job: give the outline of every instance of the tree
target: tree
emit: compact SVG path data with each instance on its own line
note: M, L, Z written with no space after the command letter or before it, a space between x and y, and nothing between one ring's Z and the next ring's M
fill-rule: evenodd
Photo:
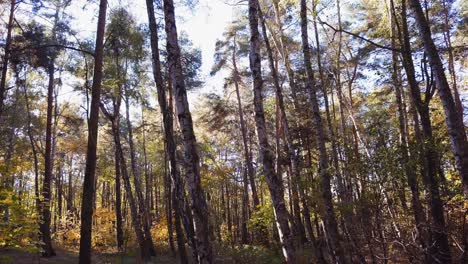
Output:
M187 166L185 167L191 201L191 210L193 214L195 232L196 236L198 259L199 263L213 263L213 258L212 247L209 240L210 230L208 224L208 219L209 213L203 191L201 187L200 178L199 156L196 147L196 140L193 128L193 124L187 98L187 94L182 70L180 49L178 41L177 30L174 11L174 5L172 0L164 0L164 10L165 28L167 40L168 65L171 82L174 88L175 103L180 126L182 131L182 135L185 152L185 159Z
M250 43L250 51L249 55L250 65L253 81L254 98L255 120L260 151L260 156L263 166L263 171L266 177L275 213L276 221L277 225L284 257L287 263L295 263L295 258L294 247L292 242L288 219L288 213L284 201L284 192L282 184L282 180L280 176L276 174L274 167L274 157L268 141L264 113L262 92L263 84L261 68L260 45L260 41L258 27L258 13L259 4L257 0L249 0L248 10L249 8Z
M94 58L94 71L92 89L92 98L90 112L90 116L88 122L88 138L85 175L84 179L83 190L81 214L80 245L79 264L91 263L91 244L93 209L93 197L95 193L96 162L97 158L96 152L98 135L98 125L100 101L103 61L104 43L104 39L107 5L107 0L100 0L96 37L95 53Z
M225 84L227 89L227 86L234 85L237 104L237 114L239 118L241 134L242 138L243 156L246 168L246 172L245 176L249 176L244 181L244 189L248 189L248 184L250 184L252 193L252 199L254 210L257 210L260 204L255 179L255 173L253 163L253 159L249 144L248 125L245 116L244 104L241 95L241 89L244 83L243 79L244 70L238 66L238 60L247 55L248 37L244 32L246 26L243 21L236 21L230 26L224 34L225 39L217 41L216 45L215 62L210 73L212 75L217 74L221 69L226 69L230 70L229 77L225 79L226 83ZM257 230L257 240L265 242L265 238L267 237L266 230ZM248 193L246 192L247 196L245 202L248 203ZM242 239L245 243L246 236ZM246 218L243 222L247 221Z
M313 117L316 140L318 145L319 153L319 167L321 195L324 203L324 210L323 215L328 236L332 257L341 263L346 263L349 261L345 257L340 240L340 236L333 207L332 199L331 186L330 187L331 176L329 172L329 163L327 151L325 145L325 135L322 118L320 113L316 91L316 86L314 78L314 74L310 63L311 59L308 40L307 17L307 9L305 0L301 0L300 4L301 16L301 27L302 47L307 77L306 89L309 95L309 99L312 107L312 117Z
M439 96L444 108L446 118L445 120L448 128L453 151L454 152L457 168L462 182L465 199L468 199L468 144L462 117L459 112L459 108L457 109L451 90L446 77L443 65L436 47L432 38L431 31L425 15L419 1L409 0L409 4L414 13L417 26L430 64L435 75L435 79Z
M3 57L2 66L2 70L0 82L0 120L2 117L4 103L6 96L6 80L8 69L8 64L10 57L10 51L12 35L13 25L14 20L15 10L17 6L16 0L10 0L10 6L8 22L7 27L7 34L5 42L5 53Z
M153 76L158 93L158 100L161 112L163 116L164 132L166 151L169 156L171 178L174 186L173 203L175 214L175 219L177 242L180 260L181 263L188 263L183 235L181 228L181 215L183 215L183 211L181 207L183 203L180 198L185 192L180 179L180 173L177 166L176 149L176 144L174 138L172 111L168 106L165 86L163 81L158 43L159 42L156 21L154 13L154 6L152 0L146 0L146 5L148 16L150 31L150 37L152 57ZM195 248L192 249L196 252Z

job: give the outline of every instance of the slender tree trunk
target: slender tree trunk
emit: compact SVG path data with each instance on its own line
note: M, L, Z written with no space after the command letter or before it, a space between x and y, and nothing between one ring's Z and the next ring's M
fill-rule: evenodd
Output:
M116 226L117 244L117 248L119 253L123 253L123 247L124 243L123 236L122 217L121 192L121 168L119 151L117 146L113 146L115 147L114 157L115 161L114 160L115 166L115 199L116 221ZM113 133L119 132L117 124L115 130ZM118 111L115 108L114 111ZM120 117L115 117L118 118Z
M324 203L324 216L325 226L330 244L331 252L332 257L339 263L348 263L348 261L345 257L340 241L340 236L333 207L330 181L331 176L329 171L328 156L325 145L325 134L322 119L319 108L313 72L311 65L311 58L308 40L307 17L307 9L305 0L301 0L300 4L301 14L301 31L303 51L304 58L307 76L306 88L309 94L316 136L316 140L319 151L319 172L321 180L320 184L322 199Z
M339 148L336 137L337 133L334 127L329 107L328 97L325 84L327 84L323 71L322 66L321 50L318 32L317 21L316 1L313 1L313 13L314 15L313 20L314 32L317 49L316 56L317 54L317 63L322 90L324 96L325 110L329 134L331 140L332 152L332 160L334 169L334 173L336 176L336 180L339 200L347 208L352 205L352 193L346 189L346 182L343 176L339 162ZM352 214L351 210L345 210L343 213L345 219L343 222L344 229L349 231L345 233L348 241L350 241L354 251L356 251L359 256L362 256L359 250L357 250L353 241L352 234L355 228L349 225L353 225ZM339 36L339 45L341 45L341 33ZM338 66L337 69L339 69L339 57L337 61ZM338 81L340 75L338 71L337 76ZM339 86L338 89L342 89ZM332 98L333 96L333 90L332 92Z
M234 79L235 90L236 94L239 117L241 128L242 139L243 143L244 157L246 165L248 179L250 182L252 193L252 199L253 203L254 211L258 209L259 204L259 200L256 188L255 179L255 174L253 166L251 153L249 149L247 131L242 104L239 87L240 77L237 65L236 53L237 51L237 44L234 38L234 49L232 58ZM257 227L261 230L257 230L257 240L265 242L268 235L266 230L261 227ZM248 194L247 196L247 203L248 201Z
M63 166L64 165L60 164L58 169L57 180L57 186L56 190L57 196L57 209L56 213L59 224L60 226L60 222L62 218L63 198L62 200L63 194Z
M170 76L174 89L174 94L176 101L177 114L182 133L185 151L186 169L187 176L190 195L192 201L191 205L191 209L193 213L195 231L197 243L198 258L199 264L213 263L213 256L212 247L210 242L209 213L203 190L201 186L199 157L196 147L196 139L193 128L193 124L191 114L189 108L185 83L182 71L180 47L179 48L174 9L174 5L172 0L164 0L164 7L165 27L167 38L167 44L168 60Z
M174 257L175 255L175 250L173 232L173 219L172 198L173 196L171 187L172 183L171 178L169 174L167 168L168 166L166 154L165 152L164 183L164 189L165 205L166 216L168 235L168 241L171 252Z
M144 168L145 186L145 206L147 213L147 223L151 228L152 223L151 204L150 200L152 191L151 176L149 173L148 166L147 152L146 141L146 125L144 115L144 105L142 102L142 108L141 112L142 118L142 143L143 151L144 165L143 163Z
M132 222L136 236L140 251L140 255L142 259L143 263L151 263L151 251L147 243L146 239L142 230L142 226L141 219L138 215L138 206L136 200L133 195L129 176L125 159L121 144L120 138L119 123L120 123L118 119L116 119L116 122L113 122L113 127L114 143L118 152L118 156L120 159L121 170L124 183L124 187L126 191L126 196L129 202L130 208L130 213Z
M406 126L403 92L401 89L402 84L399 77L398 55L394 50L392 53L392 68L393 66L392 78L394 86L398 111L398 120L400 136L401 160L407 179L408 185L410 187L411 195L411 205L416 227L418 231L418 239L423 251L426 247L425 232L423 229L426 223L422 205L420 199L420 194L415 167L411 165L407 138L408 140L408 129ZM392 47L396 46L395 40L397 23L394 4L393 0L390 0L392 28L391 30L392 34Z
M305 197L303 190L300 186L300 175L299 160L297 156L298 151L293 144L293 141L288 120L286 113L282 89L279 83L278 73L275 66L272 49L268 37L265 23L262 12L259 5L258 15L259 14L264 41L268 56L269 65L277 98L278 105L280 112L282 127L286 141L287 157L291 164L292 183L293 197L294 221L299 237L301 245L307 242L307 240L304 226L302 222L301 212L299 204L299 189L302 190L301 197ZM310 219L310 215L307 207L306 199L302 200L303 211L304 217ZM308 231L310 235L310 230L308 230Z
M438 93L444 109L445 115L445 119L449 132L452 148L455 156L456 166L462 182L465 199L468 199L468 144L462 116L458 111L447 80L442 62L437 49L432 38L431 30L422 8L420 2L416 0L409 0L409 4L414 13L417 27L425 49L428 60L435 75L435 81L437 85Z
M48 70L48 76L49 80L48 84L47 103L46 138L45 155L44 160L45 166L43 188L42 193L43 197L42 214L42 222L40 227L42 238L42 250L43 248L42 257L50 257L55 255L55 251L52 247L51 230L50 232L51 216L50 208L51 198L51 183L53 175L53 164L54 158L52 155L52 127L54 92L54 77L55 67L53 58L49 63Z
M80 243L79 264L86 264L91 263L91 240L92 236L93 198L95 191L95 185L94 187L97 157L98 122L99 116L100 99L102 75L104 39L107 4L107 0L100 0L99 13L97 26L94 71L92 89L92 97L90 111L90 116L88 124L88 136L87 153L85 173L83 188L81 215Z
M188 259L187 254L185 247L185 240L182 228L182 224L181 217L183 217L181 213L180 212L180 208L173 208L175 209L174 220L178 250L180 262L181 264L188 263ZM179 191L178 186L177 188L173 182L172 187L172 203L173 205L178 204L179 207L180 205L180 197L176 196L177 195ZM193 251L196 252L196 248L193 247ZM195 252L194 255L196 254Z
M273 6L275 14L275 21L278 28L279 38L277 41L273 32L271 32L275 45L279 51L279 55L280 54L283 61L284 67L285 65L288 80L292 95L294 107L297 112L300 109L297 98L297 87L294 72L292 68L289 56L289 52L285 44L286 39L284 35L279 6L279 0L273 0Z
M445 0L442 0L442 4L444 9L444 36L446 47L448 50L448 68L451 76L452 82L453 93L456 106L457 110L463 120L463 107L457 85L457 76L455 70L454 54L453 49L451 37L451 23L454 23L450 18L450 9L451 5L449 1Z
M146 0L146 4L149 22L152 57L153 76L158 92L158 101L163 118L164 132L165 134L166 152L169 157L171 178L173 183L173 203L175 214L175 220L177 241L179 253L180 262L184 264L188 262L187 254L185 250L185 244L181 228L180 229L181 222L180 218L183 214L181 199L181 196L185 193L180 177L180 173L177 167L176 150L176 144L174 138L173 122L172 113L172 108L168 106L165 86L163 81L159 54L157 26L154 11L154 5L152 0ZM196 252L195 244L192 251Z
M288 212L285 205L283 185L280 176L276 174L274 167L274 156L271 150L268 140L267 135L265 118L263 106L263 97L262 93L263 87L263 81L261 72L260 39L258 28L258 9L259 5L257 0L249 0L250 49L250 67L252 72L253 82L255 119L260 150L260 156L263 166L264 173L266 177L273 204L278 231L280 234L280 240L283 250L283 254L287 263L295 263L295 255L288 220Z
M404 0L401 7L402 23L402 28L400 34L400 38L403 44L403 53L402 51L403 64L407 75L412 101L416 108L421 118L422 130L422 135L423 141L419 142L422 144L425 159L424 164L423 182L426 187L430 207L431 225L427 251L426 262L438 262L451 263L451 257L448 240L446 232L443 206L439 192L439 185L437 177L437 154L433 147L434 142L428 106L428 101L423 102L420 93L419 86L416 80L414 66L411 53L411 48L408 29L406 13L406 0Z
M244 244L248 244L249 242L248 227L247 229L248 221L248 210L249 206L248 191L248 182L247 171L243 170L242 171L243 179L242 200L242 213L241 218L242 216L241 229L241 243Z
M33 156L34 166L34 186L35 204L37 215L40 216L41 214L41 206L39 186L39 168L38 151L37 151L33 133L33 129L31 111L30 107L28 94L25 82L25 80L22 80L22 85L24 90L24 94L26 107L28 124L27 131L28 136L30 143ZM40 219L36 219L39 220L40 223ZM39 227L40 230L40 224ZM40 237L40 232L39 235Z
M12 33L14 20L14 16L16 5L16 0L10 0L10 9L8 22L7 27L7 35L5 41L5 53L3 58L1 78L0 81L0 121L2 118L3 112L4 102L6 98L6 78L8 70L8 65L10 57L10 50L12 37Z
M345 184L339 163L338 145L336 137L336 131L333 125L333 121L330 113L329 104L326 86L326 81L323 70L322 65L321 50L318 31L317 22L317 12L316 8L317 4L317 0L314 0L312 4L313 12L313 23L316 46L317 51L316 53L317 59L317 63L322 90L324 98L325 108L326 117L328 126L329 136L331 140L332 154L332 158L334 170L334 174L336 175L336 181L338 189L338 195L342 203L349 203L349 199L347 197L347 192ZM315 218L317 227L319 226L316 218ZM309 158L310 156L310 147L309 149ZM333 98L333 91L331 91L332 95ZM318 232L319 236L320 238L320 232ZM318 227L317 231L319 231Z
M138 206L139 215L142 219L141 220L143 227L145 243L151 253L152 256L156 256L156 254L150 231L150 226L148 220L148 212L145 206L145 202L142 191L141 180L141 175L140 170L138 166L135 151L133 136L133 130L132 125L130 119L130 103L129 92L126 85L124 85L125 96L126 114L126 118L128 133L128 138L130 151L131 167L133 175L133 180Z
M239 82L240 77L237 66L236 53L236 48L233 52L233 57L232 57L234 72L234 81L237 101L238 107L239 117L241 125L241 131L243 143L244 157L246 163L247 171L248 175L251 180L255 178L253 165L252 162L252 157L251 157L248 145L247 131L244 116L241 97L240 95ZM253 204L255 208L259 205L259 200L257 192L252 190L256 189L255 181L251 181L250 183L252 191L252 196ZM236 46L235 42L233 46Z
M73 175L73 158L71 155L70 160L68 175L68 179L67 194L67 214L71 216L72 215L73 207L73 181L72 183Z

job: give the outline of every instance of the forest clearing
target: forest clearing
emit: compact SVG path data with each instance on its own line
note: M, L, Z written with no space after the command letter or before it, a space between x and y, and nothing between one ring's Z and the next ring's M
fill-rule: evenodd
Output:
M253 264L310 264L393 263L468 264L468 1L458 0L0 0L0 264L110 263Z

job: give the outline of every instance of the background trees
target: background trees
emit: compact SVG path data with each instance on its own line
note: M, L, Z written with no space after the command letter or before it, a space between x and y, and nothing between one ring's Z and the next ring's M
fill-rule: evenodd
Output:
M85 5L98 16L90 23L98 30L87 36L75 22L85 23L71 14L77 9L74 1L7 1L0 5L2 18L0 103L0 208L3 220L0 226L0 252L20 258L21 254L15 247L27 248L45 257L62 256L80 242L80 263L89 263L100 258L125 258L135 250L141 262L163 261L176 255L181 263L269 263L273 262L304 263L348 263L463 262L466 257L466 184L464 170L466 142L464 72L464 1L302 1L250 0L245 4L233 3L233 19L213 47L213 65L207 65L203 50L178 26L191 19L186 7L198 10L192 1L145 1L143 6L100 2ZM203 76L207 68L211 68L211 76Z

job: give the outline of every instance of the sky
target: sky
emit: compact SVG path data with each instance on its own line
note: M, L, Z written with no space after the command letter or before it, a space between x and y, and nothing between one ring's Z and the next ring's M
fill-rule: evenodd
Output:
M224 31L232 20L235 13L239 8L228 4L230 0L191 0L197 2L195 6L189 7L180 3L191 1L189 0L174 0L176 17L179 36L182 32L186 33L192 42L194 47L200 49L202 53L202 58L201 79L205 81L204 86L188 94L190 106L192 110L196 106L200 96L204 94L212 92L221 93L223 85L223 77L221 73L215 76L208 75L212 66L216 40L222 37ZM65 13L72 17L70 26L76 33L77 41L94 40L96 32L99 0L73 0L70 5L66 9ZM133 15L137 22L147 24L146 0L108 0L107 19L111 10L118 7L124 7ZM82 82L70 74L66 74L63 85L60 89L58 98L59 102L70 102L79 105L83 105L84 99L82 94L73 90L73 86L78 82ZM51 20L45 16L31 13L31 6L26 3L22 3L16 15L21 18L20 21L26 21L33 16L35 20L51 28ZM163 23L163 19L162 10L156 10L156 16L159 23ZM156 93L152 96L153 106L156 104ZM3 20L6 13L1 15Z
M216 40L221 37L224 31L232 20L235 9L231 5L227 4L229 0L199 0L195 7L191 9L177 3L182 2L176 0L175 12L177 21L178 33L185 32L193 43L194 47L199 48L202 53L202 67L201 72L202 78L205 82L204 86L196 91L189 93L189 100L192 108L199 101L198 97L208 92L220 92L222 88L222 84L223 80L222 76L211 77L209 73L213 63L213 58ZM87 1L79 0L81 1L73 1L71 6L67 9L67 13L71 14L74 18L72 28L78 31L78 36L85 38L94 38L96 28L98 4L87 4ZM120 6L126 7L135 17L138 23L147 23L147 16L145 0L109 0L108 12L113 8ZM160 15L162 14L162 9L155 12Z
M194 92L189 92L189 101L192 111L199 101L200 97L207 93L211 92L222 93L223 88L223 75L219 74L213 77L209 75L210 70L213 64L213 57L216 40L221 37L224 31L233 19L236 13L240 11L240 6L234 7L228 3L236 0L198 0L196 5L192 9L177 3L190 1L188 0L175 0L176 4L176 16L179 35L182 31L188 35L194 46L200 49L202 53L202 67L201 76L205 83L203 87ZM72 21L71 27L78 32L78 39L94 39L95 37L98 9L98 0L93 1L85 0L73 0L71 6L67 8L66 12L75 18ZM133 14L138 23L147 23L147 17L145 0L109 0L108 12L114 8L121 6L125 8ZM63 87L60 94L59 100L74 101L81 104L83 97L76 93L72 97L71 86ZM463 99L468 96L468 91L461 90ZM162 10L156 10L157 17L162 17ZM466 72L462 71L458 74L466 77ZM328 19L334 20L333 16L328 16L323 14ZM350 18L345 13L342 18ZM69 82L75 82L75 78L71 78ZM152 97L155 101L156 94ZM461 2L458 0L456 6Z

